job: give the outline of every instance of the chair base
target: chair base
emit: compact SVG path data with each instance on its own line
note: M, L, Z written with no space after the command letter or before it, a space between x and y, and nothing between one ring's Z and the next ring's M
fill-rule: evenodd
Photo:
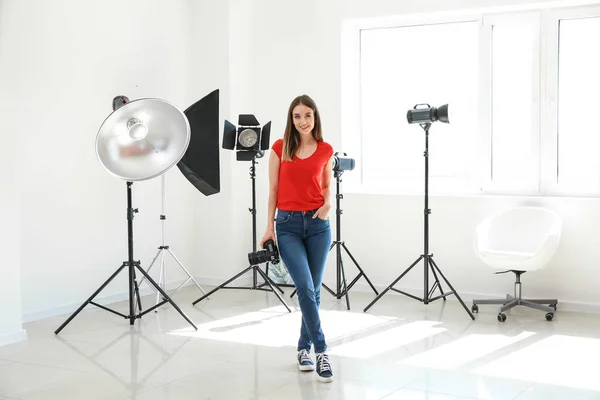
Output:
M498 316L498 320L503 323L506 319L504 312L517 306L524 306L546 312L546 320L550 321L554 318L554 314L557 308L558 303L558 299L524 299L521 295L521 286L520 275L525 272L512 270L510 272L516 273L515 292L515 296L507 295L505 299L487 299L473 300L472 312L477 313L479 304L497 304L501 305Z
M502 313L516 306L523 306L535 309L549 313L553 313L556 311L556 307L558 303L558 299L530 299L516 298L508 294L506 299L489 299L473 300L473 306L477 306L479 304L503 304L499 311ZM546 303L550 306L545 306Z

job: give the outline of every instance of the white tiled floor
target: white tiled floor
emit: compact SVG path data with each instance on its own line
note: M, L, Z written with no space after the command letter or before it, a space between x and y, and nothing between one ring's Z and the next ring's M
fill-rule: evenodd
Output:
M600 315L558 312L555 321L546 322L542 313L527 309L513 310L505 323L498 323L496 306L481 306L476 320L472 321L454 298L445 303L438 301L426 306L414 300L395 294L387 294L365 314L362 310L375 296L368 293L351 292L352 311L346 311L344 299L338 300L323 292L322 317L336 379L331 385L318 382L314 373L300 373L295 366L295 348L300 320L296 299L290 299L287 287L285 299L295 312L288 314L272 293L244 290L221 290L195 306L190 304L201 295L196 287L186 287L173 296L176 302L199 327L197 332L169 305L146 315L132 327L123 318L91 306L81 313L57 336L52 333L69 315L26 324L29 341L0 348L0 399L68 399L162 400L166 399L289 400L343 399L430 400L484 399L489 400L600 400L600 382L597 364L600 359ZM124 301L112 307L126 313L127 305ZM146 308L154 304L154 297L143 299Z

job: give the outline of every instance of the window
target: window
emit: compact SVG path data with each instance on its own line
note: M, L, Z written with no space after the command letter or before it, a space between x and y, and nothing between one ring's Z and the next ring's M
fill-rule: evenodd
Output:
M418 103L428 103L435 108L448 103L453 123L442 126L432 126L429 134L430 176L446 188L464 184L471 159L476 125L462 114L453 111L460 108L468 110L477 104L477 94L478 22L473 22L452 23L384 29L365 30L361 32L362 150L362 178L371 188L380 191L391 188L411 192L422 191L424 176L424 159L425 133L419 126L407 124L406 113Z
M495 188L506 190L517 189L523 191L534 190L537 186L538 169L536 140L538 136L537 118L538 106L539 77L536 52L540 48L536 35L538 28L532 21L516 21L510 19L506 21L487 22L491 31L491 66L491 143L490 182Z
M425 134L418 125L408 125L405 112L419 103L428 103L432 106L449 105L450 124L434 123L429 134L429 172L431 193L489 193L543 195L600 195L600 128L596 128L593 116L600 107L600 49L592 45L594 38L600 37L600 6L574 9L558 9L517 13L489 14L425 22L412 21L385 27L354 25L354 35L349 37L356 47L355 51L342 50L344 66L352 64L343 75L342 108L345 112L342 124L342 143L344 150L357 159L358 173L347 176L347 189L359 191L402 193L423 192Z
M595 115L600 105L600 52L597 46L591 45L590 39L600 37L600 17L590 18L564 19L558 21L559 34L558 73L558 119L557 140L558 144L557 167L558 185L570 190L581 192L587 187L600 187L600 131Z

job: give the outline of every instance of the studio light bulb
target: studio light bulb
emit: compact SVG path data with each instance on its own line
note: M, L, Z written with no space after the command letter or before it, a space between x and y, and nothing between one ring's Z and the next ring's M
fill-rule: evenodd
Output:
M134 140L140 140L145 138L148 133L147 127L138 118L132 118L128 120L127 126L130 137Z

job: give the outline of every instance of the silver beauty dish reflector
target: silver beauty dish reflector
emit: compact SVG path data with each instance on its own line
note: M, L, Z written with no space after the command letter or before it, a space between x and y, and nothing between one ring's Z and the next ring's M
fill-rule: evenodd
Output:
M140 181L154 178L164 173L179 162L184 155L190 142L190 126L188 120L182 111L167 101L154 98L146 98L129 102L117 109L106 118L98 132L96 140L96 152L98 159L104 168L111 174L119 178L129 181Z
M102 166L112 175L127 181L127 228L128 256L126 261L55 331L56 335L89 304L91 304L129 320L131 326L138 319L166 303L170 303L196 331L197 327L177 305L159 284L155 282L134 258L133 223L134 215L139 210L132 207L132 189L133 181L142 181L162 175L181 160L187 150L191 137L190 125L185 114L169 102L153 98L142 99L131 101L125 96L118 96L113 99L113 111L101 125L96 138L96 154ZM121 271L128 271L129 309L127 314L114 310L93 301L97 296ZM137 278L138 271L159 294L161 300L155 305L143 311Z

